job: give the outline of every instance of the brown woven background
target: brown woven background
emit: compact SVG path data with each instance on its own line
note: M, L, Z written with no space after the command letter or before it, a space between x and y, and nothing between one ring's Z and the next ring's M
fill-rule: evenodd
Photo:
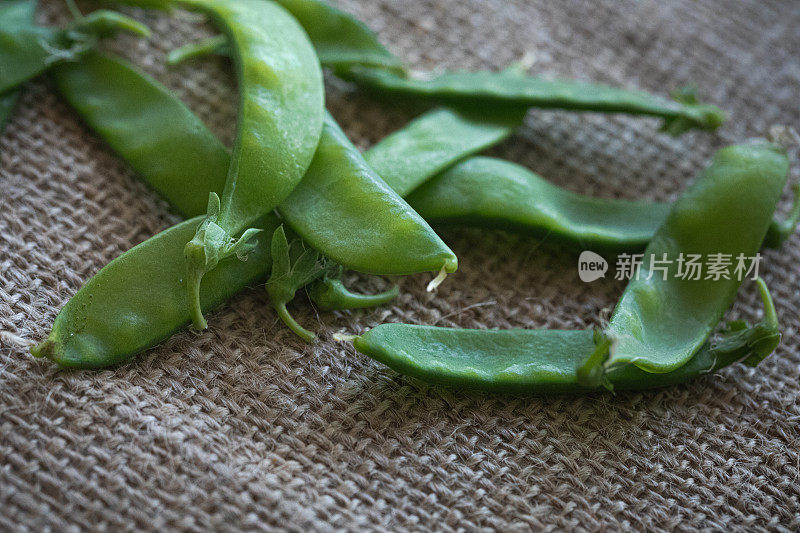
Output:
M404 292L393 306L366 312L317 314L303 297L292 309L302 322L321 332L322 342L310 347L291 335L272 312L263 288L250 289L210 316L210 329L202 334L182 333L119 369L99 372L61 372L6 342L0 349L0 529L221 530L260 529L524 530L542 526L579 530L724 528L797 531L800 527L800 397L798 344L800 237L794 235L781 252L767 251L763 268L784 322L784 343L756 371L737 366L693 383L656 392L537 399L465 394L405 379L330 338L336 331L359 332L385 320L469 327L585 327L616 302L624 284L608 280L583 285L577 278L574 253L539 245L534 239L476 230L448 230L441 233L460 257L461 269L433 297L423 292L428 276L398 280ZM725 108L733 118L718 134L690 133L676 140L657 133L655 120L533 111L520 133L491 152L524 164L564 187L610 197L672 199L718 147L763 134L771 124L800 125L800 4L793 1L482 1L476 0L344 1L339 5L370 23L390 48L417 68L500 68L532 51L537 59L531 70L665 93L689 80L697 83L704 98ZM60 307L91 275L118 254L178 220L41 80L28 85L16 115L0 139L0 176L4 205L0 213L0 329L30 339L42 339ZM160 16L134 11L156 31L150 43L125 38L112 45L176 90L227 142L231 138L236 100L233 80L224 61L209 60L172 70L163 68L164 51L210 31L194 15ZM357 93L331 79L328 106L363 149L411 118L414 113ZM734 314L752 319L759 315L752 283L743 289ZM45 0L39 20L50 23L67 20L60 0ZM361 285L369 291L387 287L386 280L368 279Z

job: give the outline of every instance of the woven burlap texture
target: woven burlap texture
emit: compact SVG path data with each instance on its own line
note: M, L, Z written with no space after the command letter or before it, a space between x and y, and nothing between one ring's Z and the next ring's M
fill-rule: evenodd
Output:
M773 292L783 324L784 342L757 370L736 366L689 384L652 392L545 398L518 398L459 392L404 378L331 338L334 332L357 333L387 321L485 328L577 328L595 325L625 287L612 279L585 284L577 280L576 253L499 232L453 229L440 232L460 258L460 269L433 296L424 291L429 275L397 280L403 293L391 306L372 311L316 313L303 296L291 308L299 320L322 334L319 343L307 346L284 327L270 307L263 286L249 289L209 316L210 328L202 333L182 332L119 369L64 373L6 341L0 350L0 530L399 530L646 529L728 528L795 531L800 529L800 398L798 345L800 237L795 234L780 251L766 250L762 271ZM345 0L337 4L368 22L390 49L418 69L497 69L533 53L531 71L665 93L687 82L696 83L703 98L728 110L731 120L716 134L693 132L675 140L657 132L656 120L532 110L520 132L490 153L521 163L570 190L612 197L672 200L720 146L763 135L772 124L800 125L800 4L792 1L692 1L620 0L555 2L514 0ZM4 206L0 213L0 330L28 339L43 339L59 309L89 277L118 254L179 220L75 115L43 79L28 84L14 118L0 138L0 177ZM227 143L231 141L237 100L234 79L224 59L209 59L170 70L164 67L165 51L211 32L199 16L182 12L169 16L130 10L155 31L149 42L126 37L109 44L175 90ZM413 117L416 111L360 93L348 85L328 78L328 106L358 146L365 148ZM732 315L757 320L760 307L752 283L745 284ZM60 24L68 19L61 0L43 0L39 22ZM365 291L386 288L391 280L353 277Z

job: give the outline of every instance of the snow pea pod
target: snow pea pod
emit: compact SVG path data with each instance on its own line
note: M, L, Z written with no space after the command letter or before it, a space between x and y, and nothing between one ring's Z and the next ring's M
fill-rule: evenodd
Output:
M357 66L337 72L343 78L383 94L430 99L436 101L484 106L495 105L560 109L653 116L664 119L662 130L675 136L694 128L714 130L725 121L725 114L715 106L699 104L693 93L687 91L675 96L675 102L642 91L626 90L608 86L573 80L555 80L521 75L513 69L497 72L456 72L446 73L431 79L412 79L386 70Z
M277 4L260 0L184 0L181 4L208 13L226 33L232 47L240 90L240 105L237 123L237 132L227 179L221 198L210 192L206 219L198 226L196 235L186 244L187 276L194 326L200 329L207 327L199 300L200 281L221 259L234 255L244 260L253 246L252 238L260 231L252 226L253 222L271 211L288 196L301 179L312 160L321 133L324 110L324 93L321 69L313 48L302 28L286 10Z
M360 152L351 143L332 117L326 114L323 133L314 159L302 181L279 207L279 213L307 243L330 259L348 268L365 273L389 275L403 275L429 271L454 272L457 267L457 258L418 214L391 188L380 177L366 162Z
M183 247L194 232L202 217L197 217L178 224L134 247L106 265L81 288L60 311L46 340L31 349L34 356L49 358L63 367L98 368L121 363L131 356L159 343L191 322L187 298ZM200 304L205 312L225 301L245 287L264 279L270 259L269 245L257 244L252 251L251 261L243 262L231 258L221 261L219 267L208 273L200 289ZM257 222L257 226L271 232L280 224L277 217L271 214Z
M607 252L639 251L645 248L667 217L672 207L671 203L599 198L587 196L558 187L520 165L490 157L473 157L462 161L426 182L407 197L409 204L426 220L433 225L468 225L496 228L533 234L551 241ZM787 237L793 233L800 217L800 190L796 184L793 188L795 195L792 211L785 220L772 220L763 246L778 248Z
M59 65L50 71L51 76L58 90L83 118L115 151L123 156L137 172L183 216L193 217L205 213L209 191L219 192L223 190L230 161L228 150L183 103L165 87L123 60L90 51L78 61Z
M607 359L601 363L604 374L621 365L632 364L648 372L670 372L684 365L700 348L733 302L742 279L738 275L713 276L703 273L702 280L680 275L681 259L696 255L708 261L714 255L727 257L729 264L735 264L738 257L754 257L763 242L779 197L786 181L789 164L785 151L773 144L731 145L717 152L711 164L674 204L668 216L646 248L639 274L628 284L604 332L612 343ZM602 375L592 369L598 362L590 361L585 369L587 377Z
M517 110L478 111L462 109L440 108L427 112L396 132L387 136L365 153L365 159L392 189L404 197L435 175L462 159L506 139L521 123L525 113Z
M166 338L189 322L185 296L180 291L185 289L185 283L174 281L185 279L183 266L175 266L183 251L183 239L188 233L188 227L200 220L196 218L150 238L127 252L106 267L80 289L60 312L48 339L32 350L35 354L48 357L59 364L78 367L100 367L120 363ZM69 66L68 75L59 70L55 74L58 88L70 92L66 96L83 118L128 161L153 162L136 167L150 183L159 183L151 174L159 168L156 163L163 158L165 138L158 136L159 142L147 142L139 137L146 132L155 132L162 126L160 116L167 115L176 123L176 141L185 145L171 148L172 153L185 153L195 146L206 146L210 134L201 121L183 113L184 106L176 97L157 82L116 58L103 56L93 57ZM223 261L201 284L201 305L204 312L227 297L269 274L272 260L266 243L260 242L249 262ZM437 167L472 152L487 141L474 135L475 143L435 143L438 156L432 159L424 151L425 143L419 143L420 151L398 150L398 156L424 180L427 176L422 171L426 161L437 160ZM132 97L129 91L107 91L103 86L118 75L149 107L142 106L141 117L131 116L137 127L109 123L104 115L125 114L116 112L115 107L127 108L129 103L115 101L114 96L124 100ZM216 184L220 191L226 178L219 168L227 168L228 154L214 149L216 162L197 166L197 174L188 177L200 183ZM208 192L186 184L186 188L166 186L157 190L173 205L201 205ZM457 114L434 113L450 127L441 131L442 136L452 135L459 137L466 131L484 131L480 126L467 120L461 126L456 122ZM362 300L345 289L343 294L321 295L319 301L331 305L351 307L360 304L377 304L376 300ZM268 232L274 232L280 224L278 217L273 215L258 224ZM127 323L125 329L130 340L123 342L115 330ZM144 291L148 305L139 306L138 291ZM206 291L223 291L218 298L205 298ZM81 318L87 306L94 319L86 322ZM412 139L402 142L396 137L397 146L414 146ZM120 312L110 315L108 324L103 324L103 316L114 309ZM431 135L437 130L431 125L422 130ZM113 62L108 71L94 67ZM406 159L418 157L419 165L411 165ZM411 138L419 134L413 128L406 132ZM393 164L390 158L381 157L388 168ZM185 184L185 177L175 174L174 178ZM150 280L157 284L151 291L147 288ZM496 138L496 132L489 129L489 138ZM447 146L453 151L449 154L441 148ZM99 312L92 311L91 305L98 305ZM217 286L215 280L222 280L223 286ZM85 324L80 330L72 325ZM64 81L76 77L76 83Z
M165 88L123 61L91 52L79 62L57 67L52 74L59 90L92 126L120 153L124 153L134 169L183 214L193 216L202 213L208 191L221 191L229 159L227 150L188 109ZM278 209L289 224L311 245L329 258L358 271L382 274L406 274L439 270L444 266L448 272L455 270L457 263L455 256L424 221L372 171L330 115L326 114L321 140L313 160L301 182ZM163 128L152 129L158 119L164 122ZM329 221L335 217L340 223L331 226ZM169 160L163 157L164 152L171 154ZM387 250L395 250L390 259ZM191 143L185 138L191 132Z
M150 33L147 27L136 21L113 11L99 10L76 19L63 29L39 26L32 24L31 19L36 3L28 0L12 0L0 4L0 56L2 63L0 70L0 93L3 93L42 73L54 65L62 62L75 60L95 46L99 39L110 36L120 31L125 31L148 38Z
M600 383L587 383L581 380L576 369L597 350L598 336L593 330L475 330L401 324L383 324L354 339L354 346L360 352L388 366L399 373L415 377L427 382L483 391L522 394L585 392L604 389ZM780 339L779 325L772 300L764 282L759 279L758 284L764 306L764 318L752 327L742 322L733 322L717 343L705 343L687 363L669 372L653 374L631 365L621 366L609 371L606 384L616 390L649 389L681 383L738 362L755 366L775 349Z

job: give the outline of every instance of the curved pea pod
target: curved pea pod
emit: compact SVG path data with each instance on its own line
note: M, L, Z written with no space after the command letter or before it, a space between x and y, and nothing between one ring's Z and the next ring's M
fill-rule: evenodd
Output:
M365 273L389 275L402 275L430 271L454 272L457 267L457 258L428 225L399 195L392 190L366 162L361 154L350 142L330 115L326 115L323 134L314 159L302 181L279 207L279 212L289 224L307 243L330 259L348 268Z
M777 201L785 184L789 163L783 150L771 144L729 146L718 152L710 165L673 205L671 211L647 247L638 274L629 283L615 309L605 333L612 342L608 358L602 363L605 374L621 365L632 364L648 372L669 372L681 367L698 351L733 301L750 264L747 259L756 255L767 233ZM726 277L703 271L698 275L680 271L686 259L693 255L710 262L714 257L729 264ZM737 274L735 268L739 260L748 268Z
M409 203L427 220L433 224L464 224L526 232L558 242L591 247L604 251L641 249L649 242L669 206L642 201L631 201L589 197L555 186L517 164L486 157L473 157L459 163L424 184L408 197Z
M303 179L278 210L294 231L315 251L305 250L299 258L293 257L282 231L273 236L273 273L267 285L273 304L280 315L293 330L306 340L312 340L314 335L304 329L289 316L285 304L293 298L296 290L322 274L322 267L318 265L317 252L322 254L326 260L360 272L387 275L403 275L431 271L442 272L436 281L457 268L457 257L420 216L370 168L359 151L349 140L332 117L327 113L316 154Z
M192 217L206 212L209 191L219 192L223 190L230 161L228 150L188 108L165 87L123 60L91 51L78 61L63 64L52 69L51 76L58 90L79 113L85 122L101 135L110 146L127 160L135 171L140 175L182 215Z
M183 246L193 233L199 221L199 217L178 224L134 247L109 263L87 282L67 303L57 316L51 332L46 340L30 350L34 356L49 358L63 367L98 368L122 363L134 355L157 344L191 322L187 299ZM200 306L207 312L225 301L243 288L264 278L270 259L269 246L255 245L250 261L225 260L205 277L200 288ZM258 220L258 226L270 232L280 224L275 214Z
M0 94L5 92L38 75L55 65L67 61L74 61L93 48L99 39L110 36L119 31L124 31L146 37L150 34L147 27L136 21L113 11L99 10L76 19L63 29L37 26L30 21L36 2L13 0L0 5L0 54L3 62L0 71Z
M653 116L664 119L663 130L676 135L693 128L715 130L725 121L725 114L713 105L698 104L694 96L680 93L676 101L663 98L641 91L620 89L608 86L573 80L555 80L522 75L514 69L497 72L451 72L429 79L412 79L393 72L367 67L356 66L337 72L342 77L380 93L452 103L476 105L499 105L546 108Z
M304 175L314 155L320 136L324 111L324 94L321 69L313 48L302 28L286 10L277 4L260 0L184 0L181 4L208 13L225 32L231 45L239 83L240 105L237 122L237 133L227 179L221 198L211 192L206 217L186 246L188 289L196 328L203 329L207 325L201 313L198 299L200 282L205 274L214 269L220 260L233 255L245 260L253 246L253 237L260 232L251 223L273 210L288 196Z
M669 214L672 204L668 203L599 198L579 194L556 186L520 165L488 157L474 157L462 161L422 185L407 197L409 204L425 219L433 225L467 225L502 229L531 234L558 243L607 252L639 251L645 248ZM800 215L800 187L794 185L794 204L787 219L771 221L763 246L778 248L787 237L795 231Z
M427 112L399 130L387 136L365 153L365 159L369 164L393 190L402 196L406 196L430 178L462 159L497 143L508 137L522 121L526 112L517 110L497 110L479 112L446 108L441 108Z
M605 387L617 390L636 390L658 388L688 381L737 362L742 362L754 366L775 349L780 339L779 326L772 301L765 284L759 279L759 287L765 307L764 319L752 327L736 321L722 334L719 342L704 344L686 364L670 372L654 374L629 365L616 368L607 374L605 383L587 383L579 377L579 368L586 359L603 347L602 336L590 330L488 330L458 329L402 324L382 324L353 340L357 350L401 373L430 383L493 392L524 394L570 393L601 390Z

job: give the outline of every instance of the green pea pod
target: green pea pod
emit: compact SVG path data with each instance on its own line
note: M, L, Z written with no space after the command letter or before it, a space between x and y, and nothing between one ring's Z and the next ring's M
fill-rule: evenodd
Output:
M389 135L366 152L365 159L392 189L402 196L406 196L433 176L444 170L463 158L504 140L520 125L524 117L525 112L501 110L482 112L441 108L426 113L395 133Z
M427 271L454 272L457 267L457 258L425 221L367 165L361 153L349 140L332 117L326 113L322 136L313 160L301 182L277 210L296 233L305 241L303 254L299 259L292 257L282 229L273 236L273 252L273 273L266 286L276 311L292 330L309 342L315 335L300 326L286 310L286 303L292 299L296 291L322 275L324 269L317 257L317 251L323 254L327 264L333 261L345 267L367 273L390 275L412 274Z
M53 77L59 90L92 126L120 153L126 154L134 169L147 178L152 186L187 216L201 213L207 191L219 191L222 187L229 159L226 149L179 100L163 87L120 60L92 53L79 62L60 66L54 70ZM330 115L326 115L321 141L306 175L292 193L279 207L279 212L306 241L328 257L356 270L384 274L402 274L455 269L457 259L422 219L372 171ZM153 131L153 119L146 110L154 110L164 126ZM186 131L193 132L192 143L186 143ZM390 217L377 218L375 213L391 213ZM386 250L393 250L391 261L386 258ZM333 226L328 223L334 217L340 222ZM168 162L164 160L163 153L172 154ZM369 229L369 236L362 235L364 227ZM188 194L189 187L198 193ZM352 202L359 198L358 207Z
M359 151L353 146L330 115L326 115L322 137L315 156L304 178L279 208L280 213L290 225L307 243L330 259L359 272L389 275L402 275L428 271L456 271L458 259L421 217L370 168Z
M237 133L228 175L221 199L213 191L209 198L207 216L198 228L195 236L186 246L188 289L195 328L207 328L199 300L200 282L205 274L215 268L220 260L233 255L245 259L253 246L252 238L260 231L252 226L253 222L271 211L288 196L303 176L316 150L322 128L324 109L324 93L321 69L313 48L302 28L288 12L277 4L260 0L184 0L182 5L207 12L225 31L233 50L240 90L240 106L237 124Z
M121 363L129 357L159 343L191 322L187 299L183 247L187 239L193 235L199 221L199 217L181 223L134 247L109 263L87 282L67 303L57 316L51 332L46 340L30 350L36 357L46 357L65 367L98 368ZM200 300L203 311L208 311L225 301L245 287L264 279L270 259L269 245L256 244L249 261L226 260L204 278L200 291ZM280 224L275 215L269 215L256 223L270 233Z
M168 172L158 172L164 153L186 153L196 146L209 146L208 139L211 134L200 121L185 114L183 104L152 78L140 75L136 81L137 71L114 57L91 56L86 64L82 61L71 65L68 74L60 69L54 74L58 87L92 127L113 146L122 157L133 163L151 184L162 183L156 176L169 176ZM93 278L76 293L59 314L48 340L33 351L39 355L45 355L60 364L72 366L99 367L120 363L165 338L188 323L188 312L183 306L186 297L171 296L168 290L162 300L156 290L148 292L155 306L136 307L137 301L129 297L127 291L105 290L105 279L128 275L109 265L98 284ZM124 263L115 260L115 265L131 265L132 272L142 272L142 277L130 277L127 286L133 291L157 271L166 279L185 279L184 266L176 267L173 260L162 263L161 256L175 257L183 254L183 244L179 244L188 224L196 224L197 219L158 234L124 254ZM228 165L228 156L217 150L208 150L215 158L207 164L194 167L195 175L180 175L184 162L174 168L175 187L166 179L158 190L172 205L198 205L205 200L207 193L191 183L217 183L220 191L224 178L217 169ZM263 262L258 256L247 262L223 261L201 286L201 307L205 312L219 301L210 302L202 296L214 279L224 279L225 287L211 287L210 290L226 290L230 296L259 278L266 278L272 263L267 253ZM474 144L456 142L438 144L435 159L424 152L425 143L420 143L420 153L399 149L398 156L424 179L425 161L437 161L435 168L471 152L488 142L476 135ZM92 342L65 342L74 331L63 325L79 323L84 303L89 301L104 302L103 312L108 314L108 326L102 323L102 313L96 314L97 320L81 330L82 338L92 338ZM131 324L159 324L158 328L143 327L141 342L118 342L115 330L120 321L130 320ZM159 142L145 142L163 127L161 116L168 116L182 134L174 138L184 146L170 145L169 151L164 147L165 139L158 135ZM144 102L140 114L130 116L136 125L108 122L108 116L125 116L115 108L127 109L132 92L141 95L140 102ZM456 139L474 127L468 120L462 127L451 119L458 117L435 112L450 128L441 130L442 137L452 134ZM418 132L413 128L405 133L410 137L405 143L396 138L398 146L413 146ZM130 85L131 92L113 89L115 76ZM280 222L275 216L260 226L273 233ZM108 71L96 67L103 62L113 62ZM488 138L497 138L496 131L489 129ZM382 158L386 166L392 166L391 158ZM437 130L432 126L423 130L431 134ZM418 164L410 166L409 158L416 158ZM441 147L450 146L452 151L449 155ZM267 250L261 242L255 251ZM348 300L348 306L354 305L356 300Z
M230 159L228 150L183 103L166 88L124 61L95 52L89 52L79 61L62 64L52 69L51 76L58 90L92 128L99 133L114 150L125 158L137 172L181 214L189 218L206 212L209 191L222 192Z
M339 76L380 93L417 98L424 98L443 102L484 106L495 105L546 108L653 116L665 119L662 130L676 135L692 128L715 130L725 121L724 113L715 106L687 102L688 98L681 93L679 101L671 101L641 91L627 90L585 82L569 80L551 80L538 77L520 75L514 68L499 72L456 72L446 73L431 79L411 79L389 71L373 68L356 66L336 72Z
M527 233L541 237L551 242L567 244L604 252L630 252L644 249L667 218L673 204L668 203L599 198L583 195L555 186L522 166L502 160L485 157L474 157L462 161L427 182L408 196L408 202L422 217L433 225L469 225L502 229ZM800 218L800 190L796 184L793 210L785 220L772 220L763 246L778 248L787 237L793 233Z
M732 272L727 279L703 271L699 280L680 272L681 260L696 255L706 261L716 257L732 266L741 258L754 257L765 237L777 202L786 181L789 164L784 151L776 146L765 144L726 147L717 153L711 164L674 204L668 216L647 247L637 276L629 283L615 309L605 333L613 344L603 367L606 373L621 365L632 364L648 372L670 372L684 365L700 348L733 302L742 279Z
M780 339L779 325L772 300L765 284L759 279L759 287L765 308L763 321L751 327L736 321L730 330L723 332L720 343L706 343L683 365L669 372L657 374L650 373L631 365L622 366L608 372L605 383L587 383L579 378L577 368L596 351L599 336L591 330L486 330L460 329L402 324L381 324L353 341L357 350L402 374L412 376L431 383L492 392L527 394L582 392L602 390L604 385L617 390L651 389L681 383L737 362L755 365L774 350Z
M36 3L26 0L10 0L0 5L0 53L4 67L0 71L0 93L3 93L42 73L56 64L77 59L95 46L98 40L120 31L125 31L145 37L149 37L149 30L139 22L112 11L100 10L77 19L63 29L37 26L30 22Z

